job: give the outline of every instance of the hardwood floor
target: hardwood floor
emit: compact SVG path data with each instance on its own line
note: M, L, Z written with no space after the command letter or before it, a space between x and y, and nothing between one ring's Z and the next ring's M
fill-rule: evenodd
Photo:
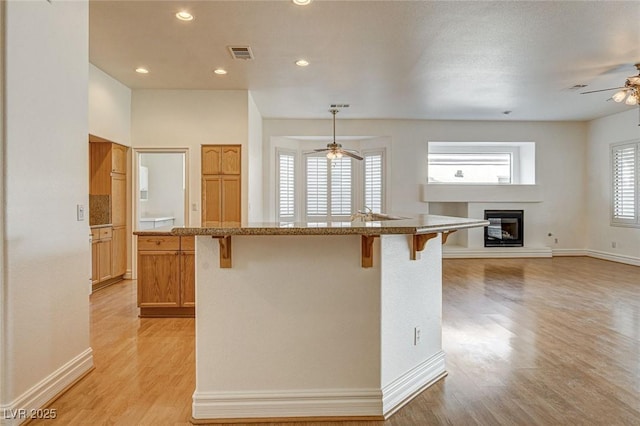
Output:
M472 259L444 261L443 341L449 375L420 395L385 422L291 423L286 425L400 426L409 425L552 425L569 424L640 425L640 268L588 258L577 257L546 259ZM91 338L96 369L49 406L57 409L58 419L31 423L55 423L68 425L103 424L136 425L188 425L191 412L191 396L194 389L194 319L137 319L135 282L126 281L91 295Z

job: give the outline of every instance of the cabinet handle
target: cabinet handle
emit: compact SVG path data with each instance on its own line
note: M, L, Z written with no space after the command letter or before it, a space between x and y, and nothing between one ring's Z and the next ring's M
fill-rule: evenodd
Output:
M161 243L161 241L156 241L155 243L156 245L160 245Z

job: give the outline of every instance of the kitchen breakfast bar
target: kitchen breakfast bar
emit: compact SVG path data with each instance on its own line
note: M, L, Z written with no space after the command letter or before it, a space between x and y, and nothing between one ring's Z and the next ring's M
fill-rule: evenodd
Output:
M194 423L320 419L380 420L388 417L421 391L446 375L445 360L441 342L442 324L442 245L450 233L460 229L487 226L484 220L428 215L419 215L411 218L330 223L263 223L194 228L173 228L172 235L196 237L196 387L193 397L192 415ZM391 219L380 215L374 219Z

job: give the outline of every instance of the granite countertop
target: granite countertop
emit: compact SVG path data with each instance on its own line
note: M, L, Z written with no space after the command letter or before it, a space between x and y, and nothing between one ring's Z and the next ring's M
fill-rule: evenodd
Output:
M162 227L143 230L137 230L133 232L134 235L147 236L167 236L176 235L171 231L178 228L171 226L165 226L167 227Z
M261 235L370 235L393 234L422 234L444 232L462 229L487 226L489 222L485 220L433 215L414 215L406 219L371 221L304 223L297 222L293 223L266 222L256 223L231 223L216 227L176 227L171 230L171 235L202 235L206 236ZM136 231L136 235L154 235L147 233L150 231Z

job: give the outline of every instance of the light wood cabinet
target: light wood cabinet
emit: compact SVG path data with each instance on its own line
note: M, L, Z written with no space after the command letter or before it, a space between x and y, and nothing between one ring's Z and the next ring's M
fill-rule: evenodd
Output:
M92 276L91 278L93 286L99 285L101 282L109 280L113 277L112 258L112 229L109 227L92 229Z
M202 150L202 226L214 226L224 222L241 222L241 145L203 145Z
M101 225L109 223L111 227L96 228L102 230L109 228L109 238L105 239L104 235L94 236L92 247L92 286L94 290L121 280L126 272L127 260L126 202L127 192L127 147L90 135L89 140L89 165L90 225ZM93 215L96 211L101 214Z
M114 227L125 226L126 224L126 175L114 174L111 178L111 222Z
M127 259L126 254L126 226L122 226L118 227L113 227L112 240L112 276L123 276L126 272L126 263Z
M138 303L141 317L193 317L195 313L195 256L194 237L182 237L166 235L138 235Z

